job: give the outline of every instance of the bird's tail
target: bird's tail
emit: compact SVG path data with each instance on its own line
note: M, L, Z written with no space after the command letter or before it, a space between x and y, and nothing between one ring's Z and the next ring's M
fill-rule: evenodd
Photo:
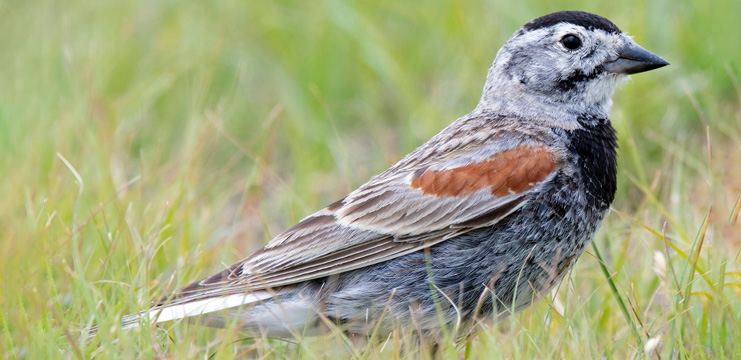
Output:
M183 297L175 299L169 302L154 306L149 309L136 314L127 315L122 318L121 329L126 329L138 327L145 318L152 324L159 323L167 321L199 316L232 308L250 305L262 301L271 297L271 294L267 292L255 292L257 293L236 294L219 297L200 298L196 297ZM92 326L87 333L87 338L92 338L96 336L99 331L99 326Z

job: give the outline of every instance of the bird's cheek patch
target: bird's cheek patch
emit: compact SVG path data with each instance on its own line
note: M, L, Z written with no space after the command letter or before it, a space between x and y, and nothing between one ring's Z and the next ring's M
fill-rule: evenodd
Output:
M500 152L483 161L452 169L438 170L428 169L411 177L410 188L421 190L424 194L445 197L466 196L485 188L490 188L492 195L500 197L512 194L518 194L531 188L537 183L543 180L557 167L552 154L542 146L519 146L514 148Z

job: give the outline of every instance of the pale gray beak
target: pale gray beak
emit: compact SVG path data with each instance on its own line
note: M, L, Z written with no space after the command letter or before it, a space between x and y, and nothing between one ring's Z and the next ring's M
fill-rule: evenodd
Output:
M659 68L670 64L661 58L638 45L634 41L629 41L618 49L618 57L614 60L608 62L603 65L606 71L614 73L625 74L631 74L643 72Z

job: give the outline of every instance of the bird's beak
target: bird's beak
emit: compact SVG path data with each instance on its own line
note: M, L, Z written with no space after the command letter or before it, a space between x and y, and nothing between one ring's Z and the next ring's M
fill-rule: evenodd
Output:
M648 51L632 41L628 41L625 45L621 46L617 51L617 58L604 64L604 68L609 72L621 74L631 74L643 72L659 68L670 64L656 55Z

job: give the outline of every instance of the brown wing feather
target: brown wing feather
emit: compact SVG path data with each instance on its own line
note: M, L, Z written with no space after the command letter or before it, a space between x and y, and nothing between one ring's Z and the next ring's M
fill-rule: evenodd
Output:
M407 253L420 250L477 227L493 224L522 206L530 198L530 194L557 169L557 161L552 151L537 143L527 143L501 150L463 166L448 165L450 161L382 174L341 200L308 217L274 239L260 251L217 274L187 286L178 295L178 300L184 301L244 292L250 290L272 288L324 277L389 260Z
M551 153L543 146L518 146L498 153L483 161L452 169L436 170L429 169L420 174L414 174L410 187L414 189L420 189L424 194L442 197L460 197L470 195L484 188L489 188L494 196L501 197L511 194L517 194L529 189L542 180L556 167L556 163Z

